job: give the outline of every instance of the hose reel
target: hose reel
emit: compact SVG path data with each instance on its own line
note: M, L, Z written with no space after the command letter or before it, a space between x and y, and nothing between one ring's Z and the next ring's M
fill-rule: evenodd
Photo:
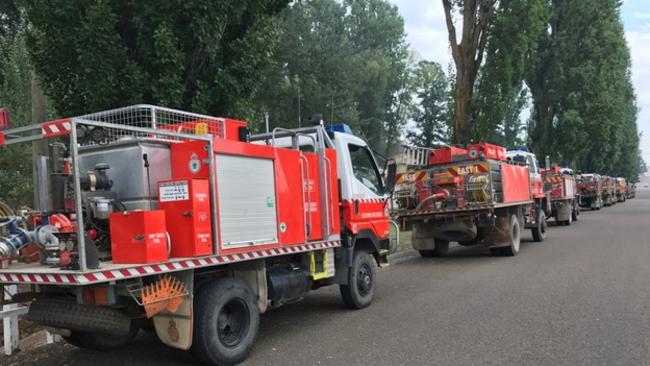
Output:
M491 201L492 197L491 193L489 177L488 175L471 175L467 177L467 188L466 190L469 201L478 202L487 202Z

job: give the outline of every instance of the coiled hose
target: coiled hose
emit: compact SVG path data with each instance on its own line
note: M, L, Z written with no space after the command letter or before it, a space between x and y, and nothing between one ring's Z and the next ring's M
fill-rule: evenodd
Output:
M469 176L467 181L468 191L469 196L473 202L486 202L490 200L491 196L489 190L489 181L487 175L478 175L476 176Z
M1 201L0 202L0 217L10 217L15 216L15 214L12 208L5 203Z

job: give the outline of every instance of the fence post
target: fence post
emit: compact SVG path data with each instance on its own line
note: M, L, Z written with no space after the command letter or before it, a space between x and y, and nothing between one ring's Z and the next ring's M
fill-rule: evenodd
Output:
M18 315L11 315L3 318L4 351L6 355L10 355L19 348L19 338ZM8 285L4 287L3 295L5 300L10 300L13 295L17 293L17 285ZM18 308L17 304L3 305L1 310L5 311Z

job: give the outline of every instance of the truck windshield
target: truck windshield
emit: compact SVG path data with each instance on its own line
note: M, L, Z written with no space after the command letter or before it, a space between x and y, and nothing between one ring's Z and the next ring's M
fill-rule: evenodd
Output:
M354 177L374 193L380 195L383 189L381 179L373 158L367 148L349 143L349 149Z

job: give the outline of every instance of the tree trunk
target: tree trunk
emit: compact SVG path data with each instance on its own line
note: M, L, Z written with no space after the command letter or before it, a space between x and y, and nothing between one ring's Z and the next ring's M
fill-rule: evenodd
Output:
M453 118L454 124L453 139L453 144L461 144L465 143L468 137L470 121L469 122L473 85L471 79L466 70L457 70L457 78L454 90L454 113Z

